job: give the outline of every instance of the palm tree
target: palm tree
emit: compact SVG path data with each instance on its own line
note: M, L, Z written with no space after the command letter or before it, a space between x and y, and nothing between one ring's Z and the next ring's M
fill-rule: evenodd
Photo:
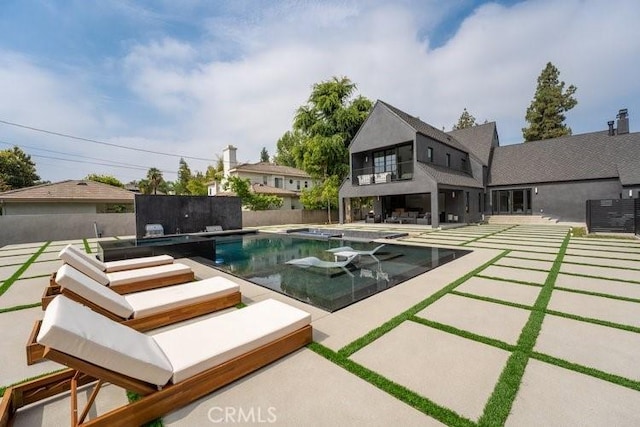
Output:
M160 187L164 181L161 171L154 167L149 169L146 180L147 180L149 185L150 189L155 196L157 193L158 187Z

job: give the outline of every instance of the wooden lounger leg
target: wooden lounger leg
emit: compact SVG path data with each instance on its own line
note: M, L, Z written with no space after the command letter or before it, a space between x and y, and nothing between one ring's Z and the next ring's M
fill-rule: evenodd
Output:
M91 408L101 388L103 381L99 380L95 385L81 415L78 417L77 389L78 385L78 380L81 379L81 373L77 371L71 380L71 396L70 400L71 408L71 427L75 427L79 426L83 423Z

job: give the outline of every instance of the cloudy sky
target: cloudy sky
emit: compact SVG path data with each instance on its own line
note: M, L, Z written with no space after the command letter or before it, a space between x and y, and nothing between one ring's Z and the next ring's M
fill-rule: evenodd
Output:
M184 156L192 170L205 170L229 143L238 147L238 160L256 162L263 146L274 155L277 140L291 125L295 109L305 102L314 83L336 76L347 76L357 84L359 94L387 102L439 128L450 130L465 106L480 122L496 120L502 145L521 142L525 111L534 94L537 76L549 60L557 66L565 83L577 85L578 105L566 115L574 134L603 130L620 108L629 108L631 131L638 131L640 120L640 3L636 0L437 1L419 0L288 1L124 0L2 0L0 31L0 150L17 144L33 157L42 180L80 179L90 173L110 174L125 182L144 177L149 167L159 167L169 181L175 179L179 156ZM52 132L41 132L14 124Z

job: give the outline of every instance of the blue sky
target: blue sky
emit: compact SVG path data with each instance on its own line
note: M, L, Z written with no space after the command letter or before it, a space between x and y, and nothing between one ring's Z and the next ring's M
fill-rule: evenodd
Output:
M637 19L640 14L640 2L632 0L442 1L415 0L303 1L256 1L156 0L140 1L110 0L0 0L0 120L128 147L186 156L192 170L205 170L229 143L238 147L239 161L257 161L263 145L274 155L277 139L290 128L295 109L307 100L312 84L335 76L347 76L358 85L359 93L373 100L382 99L439 128L449 130L465 107L480 121L496 121L502 145L520 142L525 112L534 94L537 76L549 60L561 70L561 79L577 86L578 106L568 113L566 122L576 134L604 129L620 108L629 108L631 131L637 131L640 117L640 35ZM170 181L175 179L179 158L129 150L58 136L0 123L0 150L16 144L32 155L41 177L46 180L80 179L92 172L113 175L125 182L142 178L149 167L159 167Z

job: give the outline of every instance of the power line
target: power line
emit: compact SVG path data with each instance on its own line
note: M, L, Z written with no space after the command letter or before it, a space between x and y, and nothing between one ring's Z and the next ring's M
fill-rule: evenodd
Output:
M25 129L43 133L77 140L103 145L118 148L135 151L180 158L205 161L209 162L214 161L213 159L203 158L167 153L125 146L87 138L75 136L71 135L48 130L38 128L20 124L3 120L0 120L0 123Z
M42 158L49 159L79 163L84 164L89 164L105 166L122 168L140 170L144 171L144 170L148 169L140 166L119 166L111 164L98 162L91 162L79 160L69 159L40 155L33 154L32 157ZM174 171L160 170L161 172L166 173L177 173Z
M84 158L93 160L106 161L110 162L114 166L122 165L125 166L137 167L147 169L149 168L141 165L119 162L98 158L76 154L74 154L53 150L46 149L27 145L21 144L15 144L0 140L0 144L3 144L11 146L16 146L22 149L28 148L29 149L52 153L75 157ZM37 153L32 155L37 156Z

